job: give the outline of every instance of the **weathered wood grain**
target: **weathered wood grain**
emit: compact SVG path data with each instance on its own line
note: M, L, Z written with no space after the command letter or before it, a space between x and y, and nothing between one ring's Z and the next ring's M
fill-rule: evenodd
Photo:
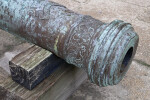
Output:
M37 46L33 46L24 52L21 53L15 57L10 61L10 69L12 77L13 80L30 90L31 90L35 87L43 80L47 77L54 71L60 66L58 65L60 65L65 62L65 61L59 58L50 52Z
M10 75L8 75L4 74L4 71L0 71L0 88L1 92L0 99L4 100L8 100L9 98L13 98L13 100L64 100L69 96L70 96L75 89L77 89L80 84L86 79L87 79L87 75L86 74L83 70L68 64L65 62L63 62L59 64L57 69L48 77L44 80L32 90L31 91L25 88L14 81L12 80ZM34 52L31 52L27 54L27 51L33 50L33 47L32 47L30 48L19 55L18 56L19 56L21 60L17 59L17 56L12 60L13 63L16 62L19 64L23 64L23 62L30 62L24 59L31 58L33 57L32 53ZM24 69L26 70L30 68L31 70L32 68L28 66L27 69L24 65ZM35 65L37 64L38 66L39 62L36 62ZM38 55L36 52L34 56ZM29 63L28 63L28 65L33 65ZM22 62L20 61L25 60ZM53 64L55 61L54 59ZM36 61L38 59L37 57ZM31 63L33 63L32 61ZM51 56L51 53L50 54ZM25 54L27 55L24 55ZM4 94L6 95L3 95Z

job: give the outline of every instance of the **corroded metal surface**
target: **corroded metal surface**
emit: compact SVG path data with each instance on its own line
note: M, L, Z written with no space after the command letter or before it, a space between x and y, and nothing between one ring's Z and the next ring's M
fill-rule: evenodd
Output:
M11 33L19 36L24 38L29 41L48 50L49 50L58 56L62 58L67 62L81 68L85 69L88 74L90 81L100 86L114 85L118 83L123 77L127 71L132 60L135 54L138 43L138 36L134 31L131 25L120 20L116 20L110 23L104 23L89 16L75 13L69 10L65 7L56 3L45 0L0 0L0 28Z

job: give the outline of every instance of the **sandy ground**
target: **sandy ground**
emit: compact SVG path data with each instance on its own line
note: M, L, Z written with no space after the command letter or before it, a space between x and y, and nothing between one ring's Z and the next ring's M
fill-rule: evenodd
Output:
M138 34L140 38L140 40L137 52L133 62L132 61L131 67L125 77L118 85L100 88L98 86L91 84L88 80L83 83L79 88L80 89L76 90L72 96L67 99L70 100L149 100L150 98L150 84L149 86L150 80L150 0L52 0L66 6L70 9L76 12L83 14L89 15L95 18L105 22L110 22L116 19L120 19L130 23L134 26L135 30ZM0 31L0 67L4 69L7 69L8 64L5 59L9 60L14 55L10 55L9 52L15 49L19 50L23 48L25 49L25 48L30 45L21 40L1 30Z

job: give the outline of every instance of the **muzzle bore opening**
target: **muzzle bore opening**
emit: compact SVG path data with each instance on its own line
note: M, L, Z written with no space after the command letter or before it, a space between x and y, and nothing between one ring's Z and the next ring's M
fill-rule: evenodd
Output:
M121 74L127 70L128 69L128 65L129 63L132 59L131 60L133 52L133 47L131 47L127 52L122 62L120 70L120 74Z

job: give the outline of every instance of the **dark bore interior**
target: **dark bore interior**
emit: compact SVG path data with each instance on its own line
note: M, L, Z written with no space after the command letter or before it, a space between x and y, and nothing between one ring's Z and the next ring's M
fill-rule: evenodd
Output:
M122 73L124 71L126 71L124 70L128 67L127 66L131 59L133 51L133 47L131 47L127 52L124 58L120 69L120 73Z

